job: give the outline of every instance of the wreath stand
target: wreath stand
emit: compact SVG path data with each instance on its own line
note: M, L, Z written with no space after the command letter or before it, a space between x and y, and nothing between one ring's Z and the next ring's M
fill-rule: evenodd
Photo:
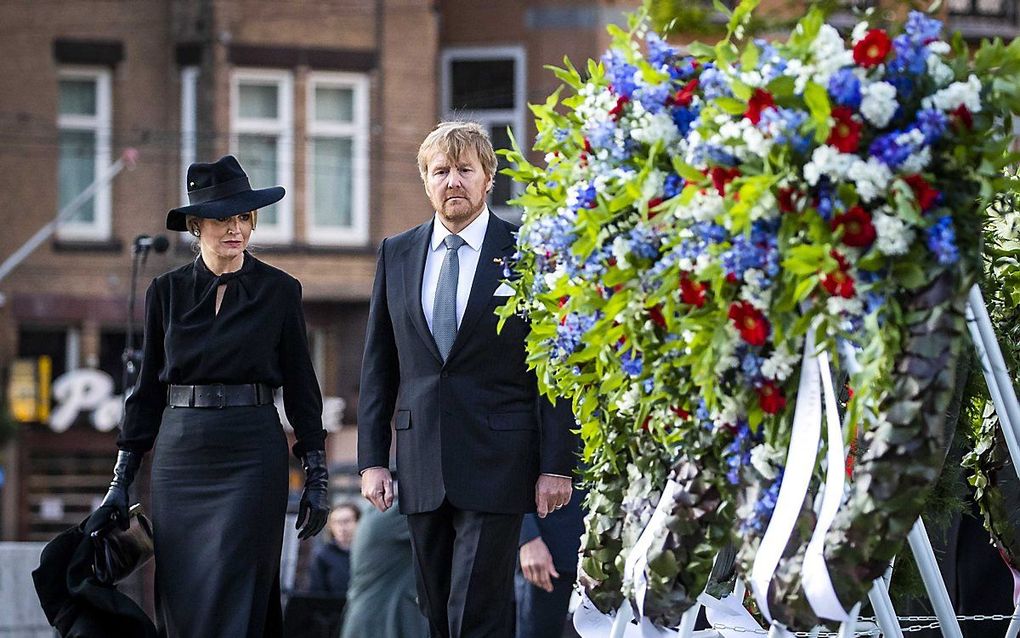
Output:
M1020 406L979 287L976 283L969 292L966 310L966 321L1007 446L1014 467L1020 477ZM962 631L922 520L919 518L908 535L909 544L935 614L934 622L922 628L939 628L945 638L962 638ZM893 607L888 588L892 570L891 565L885 576L875 580L869 594L879 633L872 631L865 635L880 635L886 638L904 638L903 630ZM661 631L659 635L680 638L720 638L717 630L693 630L694 625L702 605L697 601L683 616L679 627L675 632ZM624 601L614 619L609 638L623 638L633 618L630 602ZM792 632L774 623L767 632L768 638L819 637L824 635L819 627L811 632ZM837 638L851 638L857 634L855 630L860 606L860 602L850 611L850 619L840 624ZM1020 604L1014 611L1004 638L1017 638L1020 633ZM743 596L743 582L738 579L734 595ZM750 636L759 633L740 628L739 632ZM930 617L905 617L910 620L930 620ZM1006 619L997 616L983 619Z

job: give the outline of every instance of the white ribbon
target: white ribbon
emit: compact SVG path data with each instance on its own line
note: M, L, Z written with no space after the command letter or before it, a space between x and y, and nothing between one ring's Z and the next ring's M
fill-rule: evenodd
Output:
M845 482L845 456L842 430L839 422L835 395L832 385L827 353L821 352L817 358L824 393L828 448L826 476L819 516L807 549L803 565L803 586L806 597L816 615L822 618L843 622L848 619L848 614L840 602L835 592L824 557L825 538L833 522L842 501Z
M674 503L674 495L679 486L674 480L670 479L665 485L655 510L628 554L623 573L624 583L628 580L632 581L634 585L634 595L639 617L644 617L644 603L648 585L647 577L645 572L647 565L647 553L650 548L655 536L655 531L663 527Z
M750 583L760 610L767 620L772 620L767 597L768 588L797 520L809 487L818 451L820 437L821 403L820 377L817 360L814 355L815 346L814 327L808 330L805 340L798 391L784 475L772 516L761 542L752 567Z
M724 638L746 638L750 635L761 634L764 630L747 610L742 606L742 597L735 592L721 599L717 599L706 593L702 593L697 600L704 605L707 620L715 630Z
M581 593L581 603L573 613L573 626L581 638L610 638L616 616L600 612L589 599L586 594ZM627 623L623 634L623 638L675 638L677 634L675 630L664 629L656 627L647 619L642 619L638 623ZM629 605L625 600L624 605Z

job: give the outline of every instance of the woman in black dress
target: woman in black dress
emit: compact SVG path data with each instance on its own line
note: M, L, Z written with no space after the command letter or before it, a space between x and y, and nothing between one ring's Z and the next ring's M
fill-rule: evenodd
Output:
M273 389L282 386L285 410L297 436L293 452L302 461L306 478L298 515L299 538L313 537L322 528L328 513L321 396L310 359L298 280L254 258L245 250L260 207L274 203L285 195L282 187L253 190L235 157L227 156L211 164L193 164L187 173L190 205L169 211L166 228L197 235L201 253L192 263L157 277L147 289L142 363L137 382L126 403L113 482L97 514L126 525L129 488L144 454L154 447L151 487L151 510L155 540L157 625L162 636L185 638L256 638L282 635L279 571L288 489L287 444L273 400Z

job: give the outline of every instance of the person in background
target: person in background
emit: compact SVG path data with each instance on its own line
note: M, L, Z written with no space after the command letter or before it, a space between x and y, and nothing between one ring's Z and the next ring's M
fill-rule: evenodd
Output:
M297 521L302 540L319 533L328 515L327 473L321 416L322 400L309 352L301 296L301 284L288 274L255 258L246 249L257 222L257 209L271 205L285 196L282 186L253 190L237 159L228 155L212 163L194 163L186 171L190 205L170 210L165 220L168 230L189 232L196 237L200 253L191 262L154 279L146 292L143 356L136 385L126 400L113 479L108 492L89 523L127 527L130 487L146 453L154 449L151 473L151 517L154 531L156 615L161 638L277 638L282 635L280 566L289 483L287 439L273 400L273 389L282 387L284 406L297 438L292 453L304 463L305 479Z
M585 490L575 489L568 504L561 509L553 512L543 519L531 513L525 515L520 536L519 560L521 571L517 583L518 612L516 638L561 638L564 634L570 598L576 578L580 540L584 530L584 514L581 506L586 494Z
M331 538L317 548L313 557L308 590L312 593L346 599L350 575L351 563L350 552L361 515L360 509L354 503L342 503L331 510L327 526Z
M391 507L382 513L371 507L365 513L351 548L351 577L340 638L425 638L428 634L427 623L417 604L411 540L406 516ZM393 490L397 485L394 478Z

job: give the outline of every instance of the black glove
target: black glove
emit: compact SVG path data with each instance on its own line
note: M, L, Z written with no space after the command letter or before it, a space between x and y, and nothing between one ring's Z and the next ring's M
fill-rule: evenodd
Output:
M122 529L127 529L129 524L129 488L141 463L142 455L129 451L121 450L118 455L114 471L114 476L107 493L97 511L93 514L90 527L97 528L102 528L111 523L115 523Z
M328 485L328 473L325 460L325 452L320 450L307 451L303 459L303 465L306 477L303 491L300 500L296 528L301 530L298 537L301 541L315 536L325 525L329 512L327 489Z

